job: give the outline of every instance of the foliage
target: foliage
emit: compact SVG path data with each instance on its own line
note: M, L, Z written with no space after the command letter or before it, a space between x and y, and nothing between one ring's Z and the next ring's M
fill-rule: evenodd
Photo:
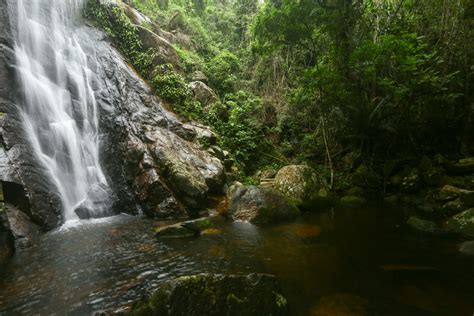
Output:
M236 88L237 77L239 74L240 69L240 65L238 57L232 53L228 51L223 51L209 61L206 66L207 72L209 74L209 78L211 86L215 87L221 95L234 92Z
M308 162L327 165L330 156L349 151L358 152L362 159L385 159L397 155L423 154L432 151L463 151L473 145L472 77L474 8L471 1L415 0L261 0L129 0L130 4L150 17L154 25L175 35L188 34L193 43L173 43L178 53L183 73L179 74L167 65L152 69L153 51L143 51L136 28L119 8L111 13L95 0L90 0L87 11L90 18L110 35L117 46L163 98L182 116L199 120L216 130L221 145L233 154L240 165L249 173L263 166L293 162ZM186 81L197 70L203 71L209 79L209 85L222 99L205 110L195 101ZM347 186L347 179L336 175L336 180Z

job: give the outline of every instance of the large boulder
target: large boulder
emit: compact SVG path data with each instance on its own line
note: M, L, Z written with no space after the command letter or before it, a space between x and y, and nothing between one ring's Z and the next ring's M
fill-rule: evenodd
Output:
M453 232L458 233L466 237L474 237L474 208L471 208L450 218L446 223L448 228Z
M198 81L194 81L189 84L189 85L194 95L194 98L198 101L205 107L218 101L219 101L218 97L217 96L213 90L207 86L204 82Z
M99 218L108 216L112 215L110 206L112 205L111 198L113 194L107 185L103 183L95 183L90 187L86 198L74 211L80 219Z
M322 176L316 172L313 168L305 165L288 165L279 170L275 177L274 188L281 192L293 202L298 207L305 209L311 209L318 206L325 206L331 202L330 192Z
M10 229L12 233L15 240L15 249L20 249L29 247L35 244L39 241L41 230L39 226L32 222L31 218L14 205L6 204L5 209Z
M153 49L154 51L153 65L155 66L167 64L172 64L175 70L180 70L179 56L176 50L170 42L147 28L140 26L138 28L139 32L139 36L142 43L145 51L149 49Z
M300 212L293 203L288 200L283 194L271 188L266 188L255 186L246 187L241 185L234 185L229 188L228 196L229 198L227 213L236 221L246 221L257 224L264 224L273 223L291 220L298 216Z
M274 276L262 274L252 274L244 276L230 275L199 274L199 275L181 277L164 283L152 294L150 298L136 304L131 310L130 315L190 315L253 315L257 316L264 315L286 315L288 311L286 298L282 294L277 280Z

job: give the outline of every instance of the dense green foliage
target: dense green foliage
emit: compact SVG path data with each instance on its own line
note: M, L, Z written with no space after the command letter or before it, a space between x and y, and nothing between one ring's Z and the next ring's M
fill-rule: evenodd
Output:
M218 133L221 145L232 153L245 171L252 172L266 165L305 161L332 167L332 159L353 151L360 159L394 159L398 156L442 152L469 154L473 143L472 77L474 4L468 0L445 1L439 0L270 0L262 1L239 0L129 0L130 4L151 18L153 25L184 39L173 43L180 58L180 71L166 65L149 70L154 51L143 51L137 36L137 28L116 11L115 23L103 18L107 13L93 7L89 13L115 40L121 50L138 70L146 75L159 94L181 115L208 123ZM205 108L197 102L187 84L195 71L204 71L220 101Z

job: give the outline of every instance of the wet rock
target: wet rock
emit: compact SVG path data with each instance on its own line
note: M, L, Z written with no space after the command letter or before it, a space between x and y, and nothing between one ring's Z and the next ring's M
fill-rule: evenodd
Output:
M229 189L231 198L229 202L229 207L228 214L236 221L248 221L257 224L264 224L280 222L294 219L300 214L299 210L280 192L270 188L265 188L254 186L245 187L237 184Z
M210 194L222 192L225 181L224 167L221 161L203 148L203 144L216 144L216 137L208 127L192 122L182 123L175 114L166 110L144 81L124 63L123 58L114 51L102 33L85 27L79 37L85 51L96 56L101 67L96 68L101 88L96 94L100 108L100 125L104 135L101 155L105 172L110 179L109 183L116 198L111 208L136 214L142 212L151 217L181 219L187 212L194 212L205 204Z
M349 195L342 197L339 202L340 205L344 207L359 207L364 205L367 204L367 200L365 198L358 196L352 195Z
M56 192L54 192L54 184L45 177L44 168L33 153L32 147L25 137L22 126L20 114L16 103L21 92L17 90L15 69L11 66L15 64L14 45L12 38L10 19L10 11L6 1L0 1L0 8L0 180L4 187L5 200L22 200L21 211L27 211L23 208L28 206L28 212L36 223L45 228L54 228L61 222L59 218L61 203Z
M86 198L74 211L79 218L82 219L97 218L109 216L112 214L110 208L112 204L112 193L110 189L106 184L102 183L95 183L90 187Z
M462 211L466 209L465 205L463 204L459 198L458 199L451 201L449 201L443 205L443 211L448 214L451 213L457 213Z
M312 209L319 206L326 206L332 202L329 190L322 176L317 173L313 168L303 165L289 165L280 169L275 177L274 188L283 193L288 198L298 207L305 209Z
M202 274L191 276L181 277L164 283L154 292L150 298L137 304L132 308L131 315L233 315L284 315L288 314L287 301L282 294L277 280L274 276L262 274L252 274L244 276L232 275L223 275Z
M409 227L415 231L426 234L440 234L444 232L436 223L428 220L421 219L415 216L411 216L408 220L407 223Z
M455 233L461 234L466 237L474 237L474 208L471 208L450 218L446 223L449 230Z
M32 245L37 243L41 233L41 230L39 226L32 222L31 218L16 207L12 205L6 204L5 209L10 229L14 237L15 241L15 249L21 249L29 247Z
M460 202L467 206L467 207L474 206L474 191L462 189L451 185L444 185L434 196L434 200L441 202L447 202L455 200L459 198Z
M464 242L460 245L459 250L462 253L468 255L474 255L474 241L468 241Z
M11 231L7 216L5 211L3 202L0 202L0 264L6 261L14 254L15 248L14 241L14 237Z
M189 84L189 86L193 93L195 100L199 101L203 107L205 107L209 105L219 101L218 97L217 96L213 90L207 86L204 82L198 81L194 81Z
M201 218L199 219L182 222L172 225L157 228L155 232L155 237L160 239L189 237L198 236L204 231L213 227L212 221L208 218Z

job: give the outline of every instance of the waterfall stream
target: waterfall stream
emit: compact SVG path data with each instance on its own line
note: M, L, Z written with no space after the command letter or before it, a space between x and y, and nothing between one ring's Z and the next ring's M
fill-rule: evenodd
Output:
M13 13L13 27L15 31L15 46L16 66L22 99L20 110L26 134L36 156L45 169L47 175L55 185L62 202L64 220L77 219L75 210L79 207L88 209L92 216L97 217L107 212L109 192L106 179L101 167L99 157L99 139L98 110L93 88L99 84L94 72L88 66L97 64L94 57L86 54L74 33L80 22L84 0L13 0L8 3Z

